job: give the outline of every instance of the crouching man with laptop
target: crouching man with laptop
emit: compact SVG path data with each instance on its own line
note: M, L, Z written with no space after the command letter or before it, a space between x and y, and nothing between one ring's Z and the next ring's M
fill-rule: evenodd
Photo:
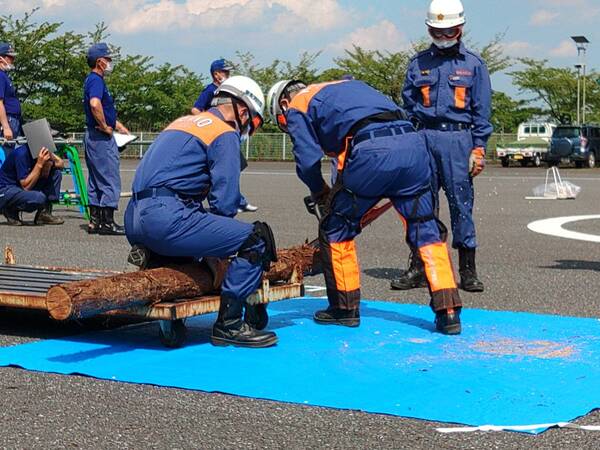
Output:
M22 145L10 153L4 163L0 168L0 209L8 221L8 225L15 226L23 225L21 218L21 212L37 212L34 221L36 225L46 224L51 225L58 225L63 224L64 220L52 215L52 202L59 199L62 176L61 170L64 166L64 161L45 147L31 153L29 145Z

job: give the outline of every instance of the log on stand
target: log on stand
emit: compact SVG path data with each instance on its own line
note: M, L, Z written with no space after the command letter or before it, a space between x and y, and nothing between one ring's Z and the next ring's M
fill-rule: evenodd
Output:
M91 317L101 313L116 310L123 310L142 305L149 305L172 300L198 297L215 292L212 273L202 264L187 264L120 274L113 276L58 285L49 290L46 299L46 306L52 317L57 320L75 319ZM301 274L312 274L320 270L320 259L318 250L308 244L278 251L279 260L265 276L271 283L288 281L294 272ZM216 278L221 280L224 273L219 273ZM218 269L225 272L226 264Z

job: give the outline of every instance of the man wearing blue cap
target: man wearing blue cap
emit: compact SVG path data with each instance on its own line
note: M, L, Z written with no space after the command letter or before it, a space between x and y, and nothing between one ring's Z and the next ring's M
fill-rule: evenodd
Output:
M219 59L212 62L210 67L210 71L213 81L212 83L206 86L199 96L191 110L192 114L196 115L209 109L216 90L220 86L222 82L229 78L231 70L234 68L223 59Z
M128 130L118 121L113 99L107 88L104 77L112 72L112 57L109 47L104 43L100 43L90 46L87 55L87 62L91 70L84 84L84 105L87 127L84 140L86 161L89 173L88 178L88 193L90 209L90 221L87 233L105 235L125 235L124 227L114 222L114 212L118 207L121 189L119 151L113 135L114 130L126 134L130 134Z
M0 126L3 138L11 141L22 134L21 124L21 105L16 95L16 91L8 74L9 71L14 70L14 62L16 53L11 45L7 43L0 43ZM6 149L11 149L11 146Z
M211 106L212 101L216 90L222 83L230 77L230 73L233 68L233 66L227 63L225 59L219 59L211 62L210 71L213 81L213 82L204 88L195 103L191 111L193 115L197 115L208 110ZM258 210L258 207L251 205L242 193L240 199L240 203L238 206L238 212L254 212Z

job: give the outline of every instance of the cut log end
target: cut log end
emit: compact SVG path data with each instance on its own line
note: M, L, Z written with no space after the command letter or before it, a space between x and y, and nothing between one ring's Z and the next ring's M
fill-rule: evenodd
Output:
M46 298L46 305L51 317L56 320L66 320L70 318L73 312L72 303L69 295L65 289L60 286L53 286L48 292Z

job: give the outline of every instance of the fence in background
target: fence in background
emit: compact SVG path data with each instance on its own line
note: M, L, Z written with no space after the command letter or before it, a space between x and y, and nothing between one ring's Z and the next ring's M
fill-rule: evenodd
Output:
M292 147L292 143L288 135L281 133L258 133L242 143L242 151L248 160L293 161ZM122 157L131 158L141 158L158 134L155 132L134 132L133 134L139 136L139 143L135 142L129 145L121 155ZM496 149L499 143L509 143L517 140L516 134L494 134L490 139L488 146L488 159L496 159ZM72 137L76 141L83 141L83 133L73 133L68 137ZM83 152L83 148L81 144L76 144L81 154Z

